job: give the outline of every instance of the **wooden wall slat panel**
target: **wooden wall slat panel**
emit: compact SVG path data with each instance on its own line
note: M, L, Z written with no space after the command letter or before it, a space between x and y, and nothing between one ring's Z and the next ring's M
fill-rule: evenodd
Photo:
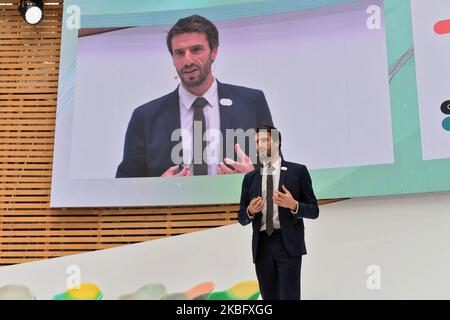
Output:
M21 263L102 249L186 233L236 223L238 205L166 207L96 208L49 208L55 127L56 105L58 85L63 1L54 0L55 5L45 4L44 20L37 26L26 25L17 11L19 0L0 0L0 266Z
M119 235L138 235L143 236L151 234L154 235L182 234L202 230L198 227L186 228L177 228L173 226L167 226L162 228L158 228L128 229L94 229L96 225L92 225L92 230L48 230L48 229L39 231L39 235L46 236L62 236L66 237L75 236L84 236L88 235L97 236L105 236L109 235L114 236ZM9 231L2 231L2 236L27 236L31 233L36 233L36 231L28 230L19 230ZM207 224L208 227L219 226L219 225L213 223L211 224ZM220 225L232 224L234 221L226 222ZM201 221L204 225L206 224Z
M65 216L61 217L49 216L29 216L25 217L9 216L3 216L0 221L1 221L5 224L12 223L39 223L43 222L55 224L62 223L88 223L86 222L95 223L124 222L136 222L140 221L144 222L153 221L167 221L167 217L164 213L159 215L143 216L133 216L129 215L123 216L116 215L112 216L102 216L100 217L96 215L88 216ZM170 216L171 221L195 220L200 218L204 220L213 220L228 219L234 218L234 213L219 213L217 214L180 214L176 215L174 214Z
M30 131L32 130L26 131L11 131L5 132L0 130L0 138L4 137L13 138L11 137L17 138L24 137L39 138L43 137L47 138L49 137L54 138L54 132L49 130L50 131Z
M0 81L15 81L20 82L24 84L28 82L23 82L26 81L38 81L45 82L46 80L51 81L58 81L58 75L48 76L50 75L44 76L34 76L26 74L20 77L15 76L15 77L7 75L5 76L0 76Z
M122 243L127 244L131 242L137 242L146 241L147 239L151 240L160 238L165 236L158 235L158 236L147 235L143 236L127 236L121 235L105 236L101 238L97 236L81 236L73 237L61 236L51 237L39 235L34 237L30 236L21 237L17 236L11 237L5 237L2 239L2 243L25 243L38 243L61 244L68 243L75 244L73 243L82 244L89 243L93 244L98 243L98 244L113 243Z

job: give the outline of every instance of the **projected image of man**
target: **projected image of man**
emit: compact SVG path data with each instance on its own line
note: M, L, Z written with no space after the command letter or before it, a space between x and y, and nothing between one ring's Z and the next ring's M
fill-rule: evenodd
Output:
M217 80L212 73L212 65L218 56L219 36L216 26L204 17L194 15L179 20L169 31L167 37L167 46L172 58L173 63L181 83L174 91L164 96L144 104L134 110L126 132L123 159L117 169L116 177L157 177L245 173L254 169L254 161L250 161L250 153L255 139L250 135L245 137L246 143L237 143L238 137L227 134L227 130L237 130L247 133L261 123L273 124L268 104L262 91L255 89L223 83ZM235 72L246 72L244 69Z

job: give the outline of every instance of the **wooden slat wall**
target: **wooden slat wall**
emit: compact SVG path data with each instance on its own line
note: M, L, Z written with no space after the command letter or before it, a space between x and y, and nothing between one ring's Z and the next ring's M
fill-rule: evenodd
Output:
M61 35L62 1L51 1L57 4L46 4L44 20L38 26L29 26L22 19L17 10L19 0L0 0L0 265L7 265L101 249L155 239L236 223L237 205L225 205L190 207L112 208L66 209L49 209L52 164Z

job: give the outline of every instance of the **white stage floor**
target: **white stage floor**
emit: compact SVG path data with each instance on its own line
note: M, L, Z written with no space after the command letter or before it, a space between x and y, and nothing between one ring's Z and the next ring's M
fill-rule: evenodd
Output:
M305 299L450 299L450 192L441 193L353 199L321 207L321 215L317 221L307 221L305 226L309 253L304 259L303 290ZM368 290L366 283L368 277L367 266L378 265L381 272L381 290Z
M353 199L322 206L319 220L305 220L305 226L308 254L303 260L302 275L302 299L450 299L450 192L442 193ZM250 246L251 228L233 225L175 237L66 257L0 268L0 286L13 283L25 285L40 299L51 299L53 295L65 291L70 276L67 272L69 266L77 265L81 272L81 282L98 284L106 299L117 299L120 295L133 292L143 285L156 282L165 284L169 292L184 291L203 281L213 281L216 285L215 291L225 290L240 281L256 279L251 258ZM368 289L367 281L371 275L367 273L367 267L376 265L380 273L380 289Z

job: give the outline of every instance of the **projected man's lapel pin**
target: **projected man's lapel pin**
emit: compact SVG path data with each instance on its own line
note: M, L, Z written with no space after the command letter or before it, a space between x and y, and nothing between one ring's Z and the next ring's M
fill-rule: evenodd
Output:
M221 99L220 100L220 104L224 106L231 106L233 103L231 99L223 98Z

